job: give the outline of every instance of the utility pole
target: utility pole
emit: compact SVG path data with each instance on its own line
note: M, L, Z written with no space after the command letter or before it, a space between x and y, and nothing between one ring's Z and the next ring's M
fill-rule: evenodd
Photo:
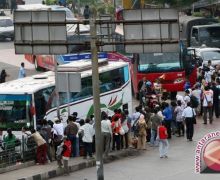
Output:
M94 17L90 19L90 24L91 44L92 64L92 74L93 94L94 107L95 125L95 134L96 154L96 162L97 176L97 180L104 180L103 160L103 150L101 130L101 121L100 102L100 97L99 80L98 63L98 59L96 41L96 32L95 17Z
M60 107L59 98L59 94L57 86L55 86L55 94L56 100L57 114L57 118L60 119L60 108L59 105ZM54 64L55 68L54 67L55 79L55 80L56 85L58 81L57 68L57 62L55 56L53 55Z

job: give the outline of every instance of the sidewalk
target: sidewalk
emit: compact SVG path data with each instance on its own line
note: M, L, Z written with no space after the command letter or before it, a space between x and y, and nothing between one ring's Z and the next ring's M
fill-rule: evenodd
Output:
M63 169L58 168L56 161L52 162L45 165L36 165L17 170L1 174L0 175L0 179L3 180L16 180L14 179L23 180L40 180L47 179L59 176L63 174ZM70 173L76 171L95 166L95 160L84 160L83 157L78 157L76 158L71 158L69 162ZM141 154L141 151L139 151L135 149L125 149L127 150L123 150L116 152L114 152L110 153L109 157L104 159L104 163L108 163L117 160L121 159L125 157L134 156Z

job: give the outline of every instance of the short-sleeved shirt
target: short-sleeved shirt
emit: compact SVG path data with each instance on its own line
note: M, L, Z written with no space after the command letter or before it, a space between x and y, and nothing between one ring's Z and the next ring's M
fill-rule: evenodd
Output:
M167 130L165 126L159 126L158 128L159 134L159 138L162 139L167 139Z

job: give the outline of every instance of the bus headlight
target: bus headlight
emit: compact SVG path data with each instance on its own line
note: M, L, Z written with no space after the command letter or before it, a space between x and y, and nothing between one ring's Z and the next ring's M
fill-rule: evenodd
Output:
M174 84L181 83L185 82L184 81L184 79L182 78L177 78L174 82Z

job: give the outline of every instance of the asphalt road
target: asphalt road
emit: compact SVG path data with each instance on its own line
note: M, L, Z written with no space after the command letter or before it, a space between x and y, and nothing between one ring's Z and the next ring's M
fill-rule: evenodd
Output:
M35 70L34 65L29 63L29 62L24 59L24 55L16 55L15 53L14 46L13 42L12 42L8 40L3 40L5 41L0 41L0 71L4 68L9 76L9 77L6 78L6 81L17 79L20 66L21 62L24 62L27 76L35 74L40 73Z

